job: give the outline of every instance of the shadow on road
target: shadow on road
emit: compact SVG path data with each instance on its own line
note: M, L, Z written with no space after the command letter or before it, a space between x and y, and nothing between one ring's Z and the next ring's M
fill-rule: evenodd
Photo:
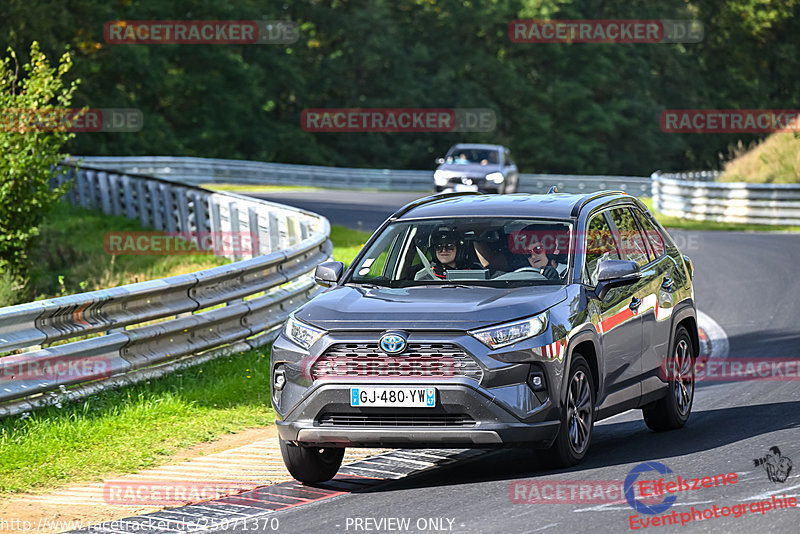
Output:
M652 460L664 461L671 458L709 450L776 431L800 427L800 401L795 401L702 411L693 413L689 422L683 430L660 433L649 431L642 420L596 425L590 453L581 465L565 470L549 470L539 462L534 452L524 449L508 449L492 452L472 460L457 463L370 490L376 492L384 492L426 487L453 486L491 481L511 480L564 473L577 473L581 471Z

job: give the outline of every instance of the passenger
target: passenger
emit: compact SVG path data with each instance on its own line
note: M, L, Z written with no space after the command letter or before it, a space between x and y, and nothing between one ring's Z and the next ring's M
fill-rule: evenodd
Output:
M460 153L458 157L455 161L456 164L467 164L469 163L469 159L467 158L466 153Z
M476 254L482 268L489 270L489 279L501 274L506 273L510 271L507 257L503 249L507 250L507 246L499 231L494 230L487 230L476 239L473 244Z

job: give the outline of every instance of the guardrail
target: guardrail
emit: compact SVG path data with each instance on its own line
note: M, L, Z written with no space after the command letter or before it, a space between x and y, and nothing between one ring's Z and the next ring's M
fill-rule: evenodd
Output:
M329 188L433 191L433 171L353 168L267 163L260 162L204 158L144 156L140 157L83 157L84 164L152 175L189 184L216 183L236 183L240 184L309 186ZM650 196L650 178L627 176L597 176L534 174L520 174L519 192L546 193L552 185L557 185L562 192L582 193L605 189L624 190L637 195Z
M688 219L735 223L743 223L773 225L800 225L800 185L790 184L763 184L714 182L719 173L710 172L706 173L653 174L653 208L667 215Z
M0 353L23 349L34 349L0 358L0 417L88 395L107 388L149 379L226 354L258 347L271 341L290 312L320 291L310 275L317 264L331 258L330 225L324 217L305 211L229 193L219 193L145 176L109 172L102 169L70 166L69 172L55 181L76 180L66 197L71 203L142 221L142 225L169 232L249 232L254 247L244 260L236 253L229 256L240 261L199 272L8 307L0 309Z

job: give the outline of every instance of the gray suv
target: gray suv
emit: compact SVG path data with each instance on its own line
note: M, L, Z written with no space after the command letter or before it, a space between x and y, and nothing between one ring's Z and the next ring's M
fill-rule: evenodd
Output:
M500 145L476 144L457 144L450 148L445 157L437 159L438 166L434 173L434 192L451 192L474 191L486 193L512 193L517 191L519 177L517 167L512 158L509 149Z
M317 266L315 281L330 288L292 314L273 346L271 366L272 394L283 457L290 474L304 483L331 479L340 467L346 447L531 447L555 465L568 466L581 462L589 447L594 422L632 408L642 409L646 425L657 431L681 428L690 416L694 390L694 360L699 351L691 263L639 200L620 191L590 194L494 195L454 193L419 199L396 212L375 232L346 271L339 261Z

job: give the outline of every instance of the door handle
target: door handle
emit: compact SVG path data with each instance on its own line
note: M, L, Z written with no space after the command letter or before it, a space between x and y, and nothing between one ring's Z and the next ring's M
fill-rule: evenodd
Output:
M642 302L642 300L637 298L634 296L631 301L629 305L629 307L635 314Z
M670 292L673 290L674 286L674 281L669 277L664 277L661 287L664 290Z

